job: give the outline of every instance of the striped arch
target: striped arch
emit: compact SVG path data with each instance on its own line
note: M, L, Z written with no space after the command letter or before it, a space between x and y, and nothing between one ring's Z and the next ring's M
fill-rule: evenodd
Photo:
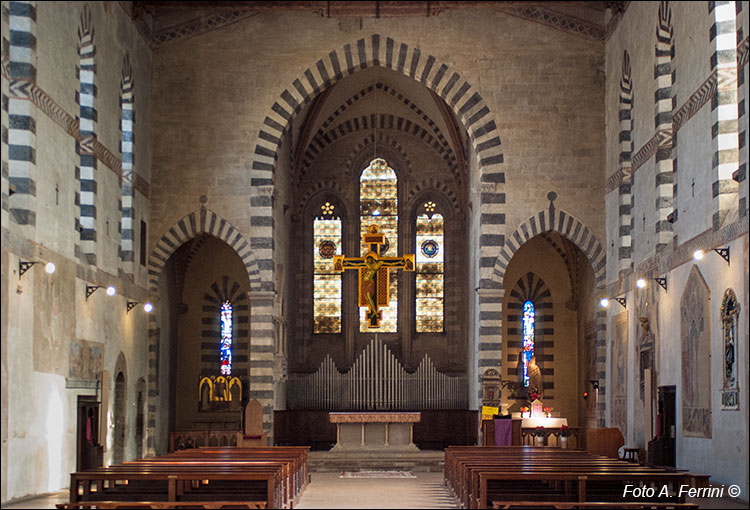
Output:
M149 281L149 290L151 302L155 302L158 292L158 286L165 265L169 258L181 245L200 234L210 234L227 243L240 256L247 271L251 289L259 287L259 276L258 263L254 256L249 243L235 227L215 213L203 207L185 216L168 229L153 249L148 261ZM156 433L156 399L158 392L160 337L161 333L156 313L149 315L148 365L149 369L148 381L147 456L156 455L155 441ZM251 368L256 357L264 355L251 349L250 364ZM260 366L252 374L263 377ZM262 393L269 390L259 387L255 392ZM264 422L270 420L266 415L268 410L264 408ZM256 386L264 386L268 384L263 382ZM252 390L249 398L254 398ZM255 322L263 323L260 319Z
M406 166L402 169L411 175L412 171L411 161L405 149L397 141L381 131L377 133L377 143L381 146L386 146L398 152L401 162ZM364 150L373 146L375 139L375 133L370 133L357 144L348 157L344 166L345 172L352 172L356 161L358 161L361 155ZM356 169L357 173L362 169Z
M513 256L521 246L533 237L548 231L555 231L575 244L586 256L594 271L595 285L598 292L605 288L606 264L606 253L599 241L581 221L563 211L557 210L552 202L548 209L541 211L524 222L507 238L493 269L493 280L502 288L507 267ZM500 359L502 347L502 312L496 301L502 302L502 295L489 297L495 305L491 314L482 315L480 319L480 358L487 352L487 361L483 366L488 366ZM597 374L600 387L597 414L598 423L603 426L606 414L606 312L597 308L596 330Z
M372 66L382 66L401 73L420 82L444 99L467 131L478 158L482 184L480 256L487 260L496 257L502 245L502 237L495 234L496 225L504 225L504 215L500 214L505 202L504 186L503 155L498 130L490 110L477 90L447 63L442 62L433 55L423 54L421 49L378 34L374 34L333 50L306 70L285 89L271 107L258 135L251 172L251 218L255 220L251 244L261 268L261 285L264 291L273 291L272 206L272 185L282 136L288 129L293 118L305 104L322 91L341 79L359 70ZM492 287L491 268L482 266L479 287Z
M355 94L348 99L335 110L322 124L320 129L315 133L319 135L328 128L335 119L348 108L358 101L362 99L376 88L381 91L389 94L400 101L421 118L430 127L436 138L440 139L441 143L448 143L442 134L436 123L417 105L408 98L386 84L378 82L377 84L371 85Z
M378 129L389 129L401 131L416 137L428 145L437 155L443 159L454 174L458 177L458 168L455 154L448 144L437 139L422 126L402 117L389 114L373 114L346 120L322 135L316 134L310 142L303 158L303 164L299 175L300 181L309 168L322 151L340 138L361 130L371 130L376 124Z
M148 261L149 277L149 291L154 295L158 293L158 285L164 266L171 255L183 244L197 235L203 233L212 235L227 243L240 256L247 271L250 282L251 289L257 288L260 282L259 275L258 263L254 256L249 243L238 230L227 221L204 207L185 216L168 229L153 249Z
M673 239L673 231L672 224L668 218L673 209L674 184L673 173L673 127L672 118L675 107L675 99L672 89L673 32L671 8L667 0L662 0L659 9L659 15L656 30L656 36L654 77L656 81L657 91L655 97L655 129L662 135L658 137L658 146L655 157L656 163L656 222L655 227L656 239L656 253L662 252Z
M509 349L503 358L507 365L504 371L504 376L511 381L518 377L520 358L519 354L523 348L524 335L523 326L523 309L525 301L531 301L535 309L534 340L534 354L543 376L541 392L545 401L554 400L555 394L555 365L554 306L551 292L543 279L532 271L520 277L510 292L506 317L508 338L504 345Z
M421 202L423 192L429 192L436 191L443 195L444 199L451 204L454 212L458 212L461 208L455 193L455 185L446 183L438 179L433 178L429 178L423 180L417 184L413 185L406 193L406 202L407 210L411 210L415 205L415 199L419 197Z

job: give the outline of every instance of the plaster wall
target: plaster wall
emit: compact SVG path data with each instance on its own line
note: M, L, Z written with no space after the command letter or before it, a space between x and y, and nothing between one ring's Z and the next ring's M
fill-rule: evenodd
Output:
M135 458L136 379L146 377L146 353L147 319L140 306L127 313L126 301L146 301L146 270L136 262L135 280L122 277L118 251L120 243L119 229L120 178L100 161L97 170L98 267L81 264L73 253L77 242L75 193L80 189L75 170L79 163L74 138L52 117L65 118L51 106L50 114L36 108L36 165L33 177L36 183L36 225L22 228L13 221L3 222L2 229L2 378L2 502L65 488L76 465L76 419L78 395L93 395L102 370L110 372L110 392L114 390L115 365L119 357L124 358L126 384L125 461ZM136 171L147 181L150 167L150 50L118 3L89 3L96 35L98 133L100 142L119 159L120 113L119 102L122 59L129 52L136 86L136 162ZM79 86L76 74L79 15L84 2L36 2L37 90L73 119L79 114L75 99ZM101 288L86 300L86 285L116 285L119 294L109 298ZM111 462L114 429L108 428L104 440L104 464ZM147 199L136 192L136 221L147 218ZM19 277L19 260L41 262ZM102 420L108 420L113 413L114 394L109 395L110 406L102 411ZM51 276L44 272L44 262L54 262L57 270ZM93 350L101 357L82 359L76 353ZM3 35L7 37L7 17L3 15ZM8 1L1 4L7 13Z
M747 465L736 460L748 457L748 425L741 410L748 404L747 387L740 389L740 410L721 410L721 390L723 383L723 346L720 310L724 292L728 287L734 289L742 308L748 306L747 292L742 290L745 286L741 261L747 250L746 237L729 243L730 250L736 254L736 260L728 265L714 253L708 254L702 261L683 264L668 273L669 292L660 292L659 305L666 313L660 313L660 333L658 385L676 385L677 419L676 439L677 465L693 471L711 473L712 483L729 484L739 484L742 488L743 499L747 500ZM687 437L682 434L681 373L680 300L693 265L698 267L710 290L711 391L710 395L712 427L712 435L710 439ZM738 329L737 374L747 374L748 325L746 316L741 314Z

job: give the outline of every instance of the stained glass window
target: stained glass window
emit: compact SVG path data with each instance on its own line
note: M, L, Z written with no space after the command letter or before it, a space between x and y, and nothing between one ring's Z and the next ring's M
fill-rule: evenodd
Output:
M233 317L232 319L233 311L230 301L225 301L221 307L221 345L220 349L221 373L223 375L231 375L232 365L232 348L233 332L232 325Z
M417 216L416 223L416 332L443 332L444 322L444 220L442 214L434 213L436 206L435 202L429 201L424 204L424 213Z
M314 319L313 333L341 333L341 313L342 285L341 274L333 271L333 255L342 255L342 227L341 218L333 217L334 207L329 201L321 206L321 215L315 218L313 226L313 280L313 315Z
M381 233L385 234L386 244L381 250L381 254L387 256L398 256L398 181L395 171L389 167L386 161L380 158L375 158L361 174L360 183L360 223L361 227L360 240L370 225L377 225ZM379 328L367 328L366 307L360 308L360 332L397 332L398 291L397 286L398 276L397 271L390 271L390 278L389 295L390 303L388 307L381 307L382 316ZM365 254L370 248L363 243L360 249L361 256Z
M535 318L535 311L533 303L530 301L526 301L523 305L523 381L524 387L529 387L529 363L534 354L534 340Z

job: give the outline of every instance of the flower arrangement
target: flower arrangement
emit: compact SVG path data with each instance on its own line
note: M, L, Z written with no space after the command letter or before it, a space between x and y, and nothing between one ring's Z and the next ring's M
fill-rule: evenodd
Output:
M547 433L547 432L543 426L538 426L533 432L532 430L532 435L535 437L546 437Z
M560 428L560 436L563 437L569 437L571 434L571 432L568 426L566 425L562 425Z
M523 417L525 414L530 413L530 408L528 407L521 407L521 416Z
M548 419L551 415L552 408L548 406L543 407L543 411Z
M539 393L535 392L530 392L529 395L529 401L532 402L536 400L540 400L541 399L541 395Z

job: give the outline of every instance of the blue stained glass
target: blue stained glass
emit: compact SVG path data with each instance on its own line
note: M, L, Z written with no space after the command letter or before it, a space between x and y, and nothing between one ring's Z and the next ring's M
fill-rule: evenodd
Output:
M535 317L535 312L533 303L530 301L526 301L523 306L523 381L524 387L529 387L529 379L528 366L531 359L534 355L534 339Z
M221 307L221 354L220 358L221 362L221 375L231 375L232 365L232 336L233 332L232 327L232 316L233 312L231 303L229 301L225 301Z

